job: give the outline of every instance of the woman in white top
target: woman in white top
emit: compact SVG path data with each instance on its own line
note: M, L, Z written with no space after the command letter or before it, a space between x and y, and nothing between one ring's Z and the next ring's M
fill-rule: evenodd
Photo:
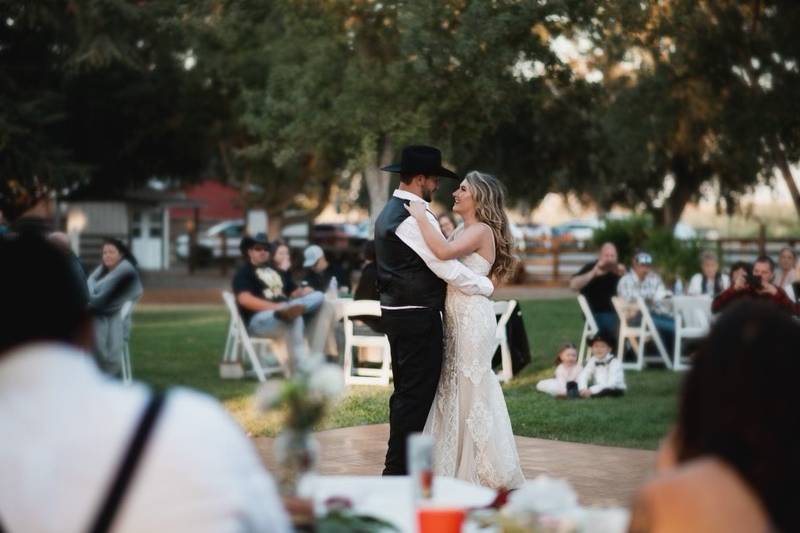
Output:
M581 372L582 368L578 361L578 354L575 345L571 343L565 343L559 350L556 356L556 361L555 378L547 379L539 381L536 386L537 390L555 397L565 397L568 393L568 384L572 382L576 382Z
M719 265L716 255L711 252L704 252L701 256L701 272L696 274L691 278L687 293L692 296L707 295L715 297L730 286L730 279L728 275L720 272Z

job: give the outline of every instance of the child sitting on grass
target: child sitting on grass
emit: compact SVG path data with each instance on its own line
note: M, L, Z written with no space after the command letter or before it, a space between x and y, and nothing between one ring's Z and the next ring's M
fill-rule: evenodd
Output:
M578 379L578 386L581 397L622 396L626 388L623 368L620 360L610 353L611 347L610 341L601 333L597 333L590 341L592 355L583 369Z
M555 370L555 378L543 380L539 381L536 386L537 390L555 397L577 397L578 388L576 382L581 372L581 366L577 363L578 357L577 351L575 345L571 343L567 343L562 345L556 355L555 362L557 366Z

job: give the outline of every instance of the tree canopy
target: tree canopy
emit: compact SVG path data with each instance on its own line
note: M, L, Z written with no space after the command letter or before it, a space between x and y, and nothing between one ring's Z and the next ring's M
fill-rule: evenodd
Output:
M572 192L607 209L616 203L653 214L658 224L676 224L687 203L710 190L720 197L720 207L733 211L741 194L760 182L784 179L800 211L800 196L789 164L800 159L798 40L793 35L800 18L800 8L788 0L734 1L578 1L446 0L442 1L304 0L85 0L30 2L0 0L6 19L0 23L0 206L11 219L43 194L70 190L121 191L156 176L181 182L212 172L240 185L248 205L260 205L279 221L290 207L301 207L308 218L325 207L334 184L357 174L365 179L373 213L388 197L389 176L378 169L394 160L403 144L423 142L440 146L449 164L462 172L475 168L498 174L513 196L533 204L548 192Z

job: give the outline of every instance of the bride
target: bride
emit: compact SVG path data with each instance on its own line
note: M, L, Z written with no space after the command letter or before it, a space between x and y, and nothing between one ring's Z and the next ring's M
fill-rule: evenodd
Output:
M437 391L423 432L432 435L434 442L435 474L454 477L492 488L516 488L524 482L508 413L501 387L491 367L495 346L496 321L492 301L483 296L464 294L448 285L445 307L445 344L442 371ZM468 174L454 193L453 211L463 217L464 223L456 229L448 242L426 216L426 205L421 202L412 202L407 208L417 221L426 243L440 260L457 258L475 273L503 280L513 271L512 240L504 207L504 193L502 185L491 175L473 171Z

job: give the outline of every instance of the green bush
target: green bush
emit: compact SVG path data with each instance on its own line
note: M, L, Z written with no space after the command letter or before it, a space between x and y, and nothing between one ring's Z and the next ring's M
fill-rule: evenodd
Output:
M646 248L648 233L652 231L653 223L651 218L643 215L636 215L625 219L617 220L607 220L604 226L596 230L593 235L593 240L598 247L605 242L611 242L616 245L619 256L619 261L626 265L630 265L634 254L638 250Z
M598 246L605 242L613 242L617 247L620 261L629 266L635 253L640 250L645 250L653 256L655 266L667 284L672 284L677 276L686 281L700 269L700 255L702 250L698 240L680 240L674 237L670 228L656 227L651 217L644 215L637 215L626 219L607 221L604 227L595 231L593 239Z

